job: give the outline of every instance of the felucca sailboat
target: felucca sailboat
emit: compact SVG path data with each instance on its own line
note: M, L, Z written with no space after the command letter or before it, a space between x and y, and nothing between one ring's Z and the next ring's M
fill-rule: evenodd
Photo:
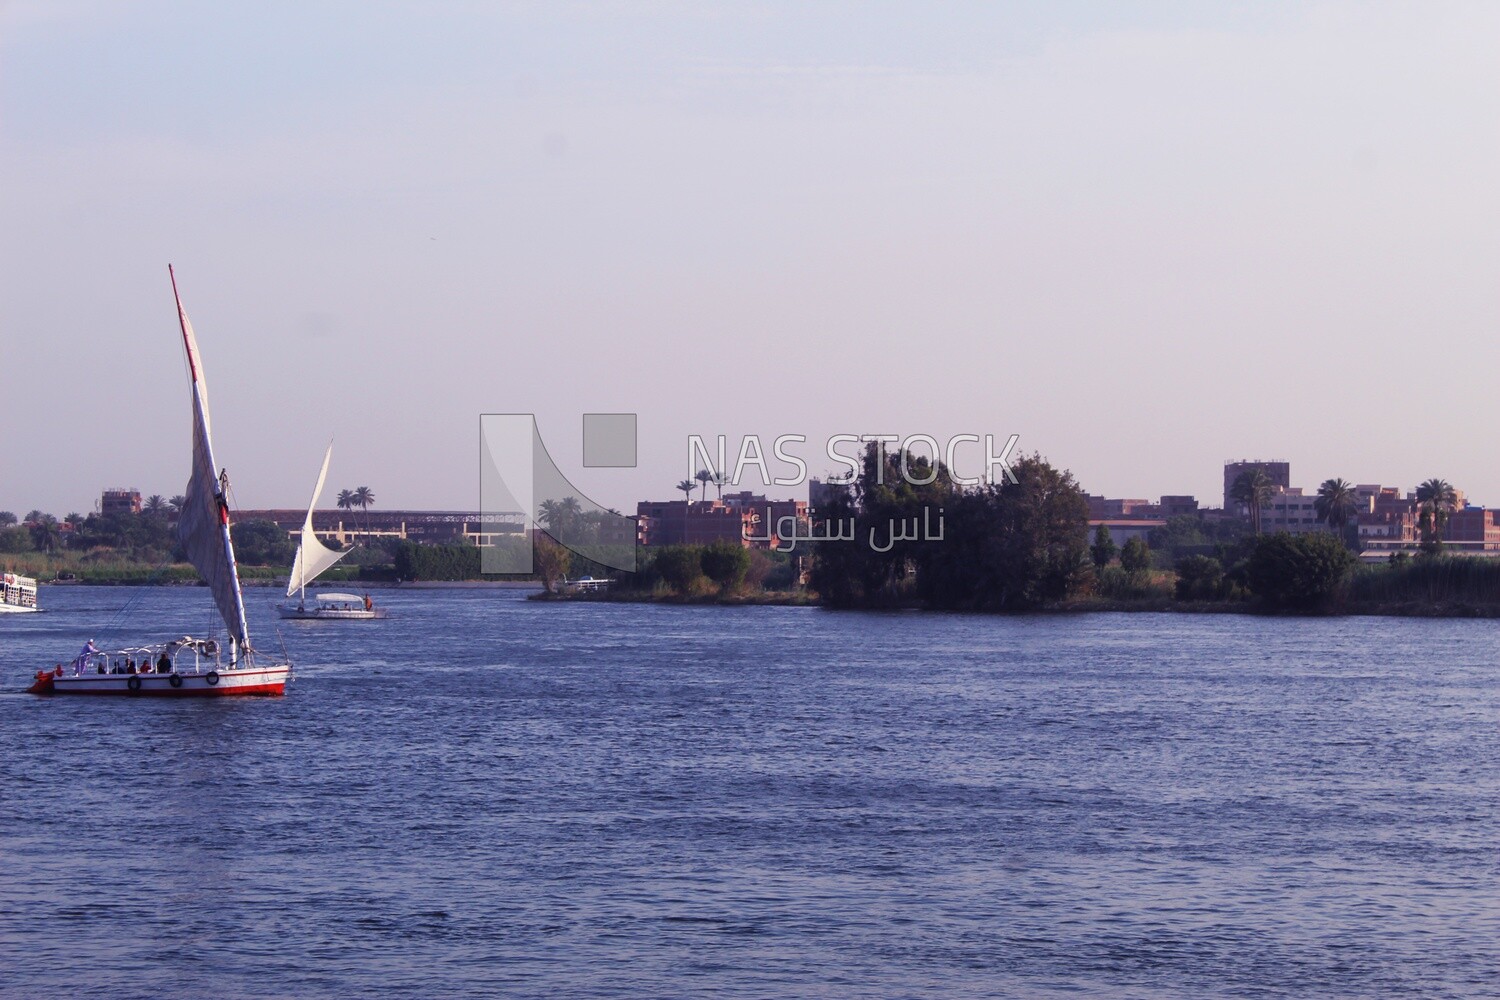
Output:
M329 548L317 538L313 522L315 509L325 482L331 458L332 446L330 442L300 534L299 543L286 593L288 600L279 606L279 614L286 619L372 619L385 617L384 609L376 608L368 596L326 592L315 594L311 606L306 599L305 588L348 553ZM294 604L290 599L294 594L298 598Z
M168 265L190 375L193 418L192 471L178 525L178 537L188 557L207 584L227 632L227 644L212 638L184 637L166 642L109 651L96 649L92 639L69 664L38 672L30 693L157 696L282 695L292 667L284 658L266 657L262 663L251 643L230 529L227 472L217 471L212 445L207 390L196 338L177 291L175 275Z

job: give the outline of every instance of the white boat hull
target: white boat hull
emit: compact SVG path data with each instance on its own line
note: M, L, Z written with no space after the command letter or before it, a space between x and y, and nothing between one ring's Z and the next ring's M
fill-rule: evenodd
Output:
M386 609L378 608L369 610L359 609L352 610L285 607L278 607L280 618L298 620L364 620L381 619L386 617Z
M77 675L39 672L30 692L36 694L59 694L171 697L282 696L291 668L287 663L275 666L212 670L196 673L81 674Z
M40 609L36 607L21 606L0 602L0 614L11 613L34 613L39 611Z

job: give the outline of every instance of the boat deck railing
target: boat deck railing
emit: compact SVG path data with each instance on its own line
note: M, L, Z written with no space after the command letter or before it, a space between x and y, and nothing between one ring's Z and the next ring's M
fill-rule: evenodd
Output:
M72 676L138 674L202 673L205 669L214 670L220 668L219 644L212 640L183 639L170 642L113 650L101 650L82 653L71 662ZM191 670L187 669L185 661L191 652ZM161 662L165 657L168 669L162 669Z

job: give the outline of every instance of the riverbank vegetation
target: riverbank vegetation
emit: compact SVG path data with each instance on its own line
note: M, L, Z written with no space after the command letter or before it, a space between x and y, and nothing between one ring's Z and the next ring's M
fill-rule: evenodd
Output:
M0 511L0 568L48 582L140 585L197 583L199 574L186 560L176 539L176 510L174 502L152 497L141 513L70 514L62 520L35 510L22 519ZM270 520L234 523L232 531L241 578L249 583L286 578L296 550L296 541ZM340 564L325 572L321 579L327 582L394 579L395 552L390 540L379 540L371 545L356 545Z
M815 598L800 586L802 560L783 552L753 550L722 540L710 545L672 545L639 550L636 572L615 574L611 590L598 594L596 599L682 603L815 603Z
M1500 563L1476 557L1444 557L1432 546L1426 554L1377 565L1359 565L1347 539L1347 483L1331 479L1320 488L1319 510L1330 530L1299 534L1258 534L1252 524L1179 515L1148 535L1117 547L1104 529L1089 535L1086 498L1072 476L1035 455L1013 462L1014 477L976 487L955 484L946 468L909 453L891 455L869 448L859 477L819 516L820 526L853 525L853 540L819 542L816 547L809 584L826 606L855 608L910 607L950 610L1172 610L1295 613L1500 615ZM1437 523L1444 504L1444 483L1425 485ZM1253 501L1262 490L1252 481L1242 491Z
M870 449L859 478L818 513L813 528L824 539L786 552L747 549L729 542L638 549L635 572L613 572L537 533L533 552L536 578L551 595L569 578L610 578L611 591L568 595L597 600L639 600L693 603L815 603L835 608L924 608L938 610L1025 611L1171 610L1232 612L1500 616L1500 560L1442 554L1435 544L1413 557L1399 555L1386 564L1360 565L1335 530L1296 535L1255 535L1249 524L1181 516L1119 547L1102 528L1089 535L1085 497L1071 476L1033 455L1013 463L1016 480L968 488L951 482L946 469L911 454L890 456ZM0 568L50 582L133 584L194 584L198 575L177 549L170 505L158 504L138 515L71 515L61 522L33 510L23 522L0 511ZM479 548L467 544L427 545L392 538L357 546L323 578L327 582L453 582L486 579ZM296 545L276 524L250 521L233 526L242 579L251 584L285 580ZM1444 511L1441 481L1429 489L1434 524ZM1321 488L1336 515L1343 484L1332 480Z

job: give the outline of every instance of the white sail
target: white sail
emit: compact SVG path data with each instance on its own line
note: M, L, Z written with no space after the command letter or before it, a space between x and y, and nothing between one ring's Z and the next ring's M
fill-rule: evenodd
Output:
M314 511L324 485L331 457L332 443L330 443L310 502L306 518L301 530L300 539L287 590L287 596L300 592L320 575L343 558L348 553L331 549L323 544L315 535L313 521Z
M178 294L174 274L169 266L189 368L194 416L192 471L178 525L178 537L189 559L209 586L220 614L239 653L250 649L244 606L230 532L226 475L221 478L213 457L206 385L195 336Z

